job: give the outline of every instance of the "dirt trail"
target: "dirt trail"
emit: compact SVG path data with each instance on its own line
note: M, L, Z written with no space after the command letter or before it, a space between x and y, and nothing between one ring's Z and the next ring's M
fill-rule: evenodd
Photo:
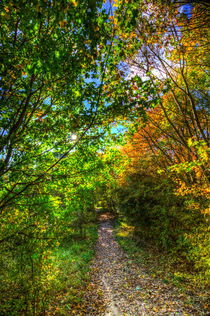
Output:
M113 219L108 214L100 215L99 234L99 239L96 246L96 256L92 265L92 279L89 288L87 300L90 304L86 307L86 311L83 315L123 316L156 315L206 315L200 311L200 306L190 306L186 304L184 295L178 292L176 288L151 277L141 268L140 264L136 264L127 257L115 240L113 232Z

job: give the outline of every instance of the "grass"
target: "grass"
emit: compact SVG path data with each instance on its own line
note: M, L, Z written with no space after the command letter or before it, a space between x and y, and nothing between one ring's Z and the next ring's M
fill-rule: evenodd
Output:
M94 253L93 249L98 236L97 233L97 225L94 224L86 229L86 237L82 239L74 239L70 241L63 242L50 256L52 264L53 278L51 281L51 290L49 294L49 307L48 311L50 315L55 311L61 315L65 315L70 312L75 306L81 303L89 278L90 263L93 257Z

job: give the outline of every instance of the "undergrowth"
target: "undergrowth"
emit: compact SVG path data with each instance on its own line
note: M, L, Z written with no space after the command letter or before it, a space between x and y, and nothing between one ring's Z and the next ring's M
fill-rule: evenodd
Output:
M62 236L53 245L49 246L43 255L33 254L33 275L29 268L30 260L30 256L21 272L20 278L18 273L20 269L19 264L18 257L14 257L12 262L11 256L4 257L4 265L10 267L10 274L6 273L1 275L0 300L0 315L9 315L13 316L22 315L71 315L72 312L81 301L88 281L89 273L89 266L94 254L94 246L97 239L97 223L88 223L85 228L85 234L72 234L64 231Z

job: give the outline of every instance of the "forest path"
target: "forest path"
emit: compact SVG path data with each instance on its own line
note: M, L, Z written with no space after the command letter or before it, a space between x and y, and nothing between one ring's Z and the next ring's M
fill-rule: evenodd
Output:
M177 289L170 285L166 284L159 280L153 278L144 271L140 264L135 263L125 254L116 241L113 232L113 219L110 214L103 214L99 216L99 231L98 229L99 238L96 247L96 256L92 264L92 270L91 281L88 287L88 291L85 299L86 303L85 313L81 315L123 316L156 315L206 315L194 306L190 306L185 303L186 298L183 294L179 293Z

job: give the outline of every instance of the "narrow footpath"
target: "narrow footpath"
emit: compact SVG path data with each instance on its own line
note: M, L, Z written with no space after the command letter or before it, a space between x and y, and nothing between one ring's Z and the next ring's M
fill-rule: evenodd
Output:
M85 312L79 315L90 315L117 316L162 315L185 315L207 315L201 309L199 302L194 302L193 306L186 303L186 297L176 288L171 285L165 284L163 282L153 278L146 273L140 264L135 264L123 251L115 240L113 230L113 218L108 214L104 214L99 216L99 238L96 247L96 256L92 264L91 272L91 281L88 287L85 299L86 303Z

